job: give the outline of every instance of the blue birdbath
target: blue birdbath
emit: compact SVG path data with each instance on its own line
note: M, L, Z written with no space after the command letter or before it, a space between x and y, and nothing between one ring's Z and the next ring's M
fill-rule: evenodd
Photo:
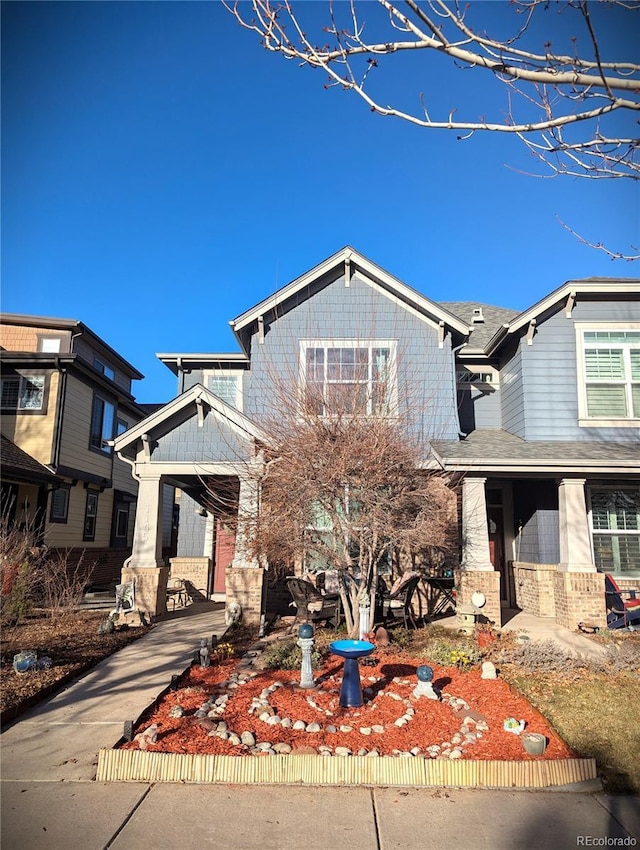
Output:
M359 707L364 704L361 687L358 659L372 653L375 648L374 644L360 640L339 640L330 644L329 648L332 653L344 659L342 684L339 703L342 708L349 708Z

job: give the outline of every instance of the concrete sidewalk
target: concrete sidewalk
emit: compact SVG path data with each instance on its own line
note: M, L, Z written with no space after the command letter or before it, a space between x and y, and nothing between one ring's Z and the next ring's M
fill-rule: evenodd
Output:
M98 749L115 745L122 735L124 720L136 720L176 675L188 666L201 638L224 633L223 606L200 602L165 618L145 637L102 662L88 674L17 721L2 733L2 850L105 850L177 850L207 847L229 850L280 850L304 845L306 850L347 847L351 850L425 850L447 846L477 850L512 850L516 848L563 848L604 845L613 838L640 841L640 802L638 798L563 792L520 792L424 788L345 788L273 786L226 786L195 784L98 783L94 781Z

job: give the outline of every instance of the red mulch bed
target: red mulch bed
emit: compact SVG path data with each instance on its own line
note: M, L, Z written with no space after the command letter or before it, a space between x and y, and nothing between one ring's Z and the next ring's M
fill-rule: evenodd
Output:
M502 722L511 717L526 721L526 731L543 733L549 741L543 759L571 758L575 756L542 715L501 679L482 680L479 669L464 672L455 667L434 666L434 684L447 694L465 700L471 711L457 715L449 704L424 698L410 700L416 714L405 726L397 727L393 724L406 710L406 703L380 694L380 690L396 693L404 699L410 698L417 682L415 672L419 663L405 655L385 653L375 667L361 666L362 686L374 689L361 708L343 709L338 706L342 665L335 657L330 657L322 669L314 671L314 677L333 676L311 691L295 687L301 675L296 671L261 671L244 685L229 691L218 686L235 670L236 661L230 660L208 668L193 666L180 681L178 690L167 693L144 718L135 731L140 732L153 723L158 725L158 741L148 746L150 752L220 754L240 756L250 754L247 749L210 735L193 715L210 695L229 694L226 710L218 719L226 722L229 731L240 736L243 731L253 732L258 742L287 743L295 749L325 745L349 747L355 755L360 748L377 749L380 755L392 755L418 747L423 751L430 745L449 741L459 731L465 715L473 711L485 718L489 727L476 742L464 746L462 758L476 760L527 760L533 758L526 753L518 735L504 731ZM255 714L247 713L253 699L276 680L286 684L269 695L269 703L280 716L320 723L324 730L316 733L286 729L279 725L268 725ZM326 732L324 726L352 725L352 733ZM359 727L385 726L384 734L360 734ZM182 718L171 718L168 711L178 703L186 711ZM137 749L139 744L135 740L122 746ZM320 707L309 706L308 697ZM369 676L376 676L376 682L369 681Z

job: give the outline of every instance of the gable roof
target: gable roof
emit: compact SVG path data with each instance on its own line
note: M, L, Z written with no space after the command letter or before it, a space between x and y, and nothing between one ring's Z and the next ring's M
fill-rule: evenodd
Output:
M243 437L257 440L268 445L270 440L267 434L241 412L227 404L215 394L200 384L195 384L182 394L153 412L139 423L109 442L118 453L133 445L140 439L173 418L183 421L195 414L190 408L193 404L198 408L204 403L211 410L227 421L232 428Z
M242 347L246 351L246 343L241 332L263 317L274 313L279 307L309 286L325 277L330 277L332 272L352 274L356 272L369 284L381 289L387 297L396 299L405 307L416 311L424 317L428 317L436 324L442 323L462 336L467 336L468 326L463 320L409 286L349 246L345 247L271 295L230 322L232 328Z
M441 306L464 321L469 329L470 335L468 344L461 353L471 353L472 348L482 350L486 344L503 325L509 323L519 314L515 309L500 307L479 302L470 302L439 302ZM477 314L479 310L483 320L477 321Z
M580 280L568 281L532 306L498 328L492 337L487 342L484 349L486 354L492 354L508 336L518 331L547 312L556 312L564 306L566 310L571 310L575 299L580 295L596 296L605 294L640 295L640 279L635 278L587 278Z

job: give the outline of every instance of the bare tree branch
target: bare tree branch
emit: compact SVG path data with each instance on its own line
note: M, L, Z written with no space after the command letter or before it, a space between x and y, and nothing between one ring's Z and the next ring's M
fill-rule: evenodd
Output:
M366 4L353 0L346 4L329 3L328 25L323 29L333 42L319 47L304 27L305 5L289 1L255 0L241 4L222 1L241 25L259 35L265 49L326 72L329 87L336 86L355 93L377 114L399 118L420 127L462 132L461 140L476 132L510 133L518 137L552 176L640 178L639 139L627 134L624 138L605 131L601 123L615 115L632 116L640 111L640 64L630 61L606 61L601 55L601 49L586 0L560 4L562 9L577 13L589 39L585 55L552 52L550 41L542 54L525 44L534 16L549 7L547 0L512 0L512 13L524 16L511 37L498 39L474 30L467 21L470 4L464 7L441 0L405 0L404 4L383 0ZM494 120L470 117L452 120L459 110L454 104L441 119L432 115L433 109L420 93L414 112L384 102L371 87L382 59L394 54L413 51L431 52L449 60L453 66L477 73L488 72L508 93L506 114ZM390 39L366 40L367 22L360 15L360 8L376 27L375 10L385 10ZM621 2L613 4L632 14L640 9L638 4ZM525 115L517 118L513 95L521 97ZM433 66L427 78L437 87L440 67Z
M630 246L636 253L632 255L627 253L613 251L602 243L590 241L578 233L564 222L557 216L556 217L561 226L570 233L582 244L594 249L602 251L613 260L618 260L633 261L640 260L640 249L634 245Z

